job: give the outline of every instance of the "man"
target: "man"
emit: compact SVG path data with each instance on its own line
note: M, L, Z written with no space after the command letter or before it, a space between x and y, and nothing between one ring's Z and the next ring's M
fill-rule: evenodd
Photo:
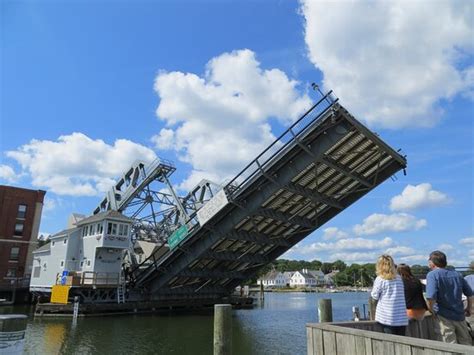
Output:
M465 275L465 279L473 291L474 291L474 274L470 274L466 276ZM472 272L474 271L474 262L471 262L469 268L471 273Z
M470 287L464 279L458 272L446 269L447 263L446 255L440 251L434 251L430 254L429 261L429 266L431 270L428 274L426 280L427 281L426 294L429 310L438 321L439 325L439 330L443 341L447 343L456 343L468 345L472 345L472 340L465 319L465 315L470 316L473 292ZM468 305L465 311L462 299L462 293L467 297Z

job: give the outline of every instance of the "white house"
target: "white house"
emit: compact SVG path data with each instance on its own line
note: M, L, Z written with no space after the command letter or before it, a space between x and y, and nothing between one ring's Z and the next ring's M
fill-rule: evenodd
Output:
M290 287L313 287L320 286L324 284L324 274L319 270L313 270L303 269L303 270L295 272L292 276L290 280Z
M65 271L72 272L81 275L81 281L85 284L92 283L96 284L107 283L111 280L118 280L121 273L125 251L130 248L131 240L130 236L131 232L132 220L116 211L107 211L85 218L80 218L76 215L68 221L76 226L50 236L50 242L33 252L33 270L30 283L30 291L50 292L52 286L56 284L59 276Z
M286 272L284 273L273 270L268 273L260 279L258 280L257 281L258 285L263 284L264 287L286 287L290 285L291 272Z

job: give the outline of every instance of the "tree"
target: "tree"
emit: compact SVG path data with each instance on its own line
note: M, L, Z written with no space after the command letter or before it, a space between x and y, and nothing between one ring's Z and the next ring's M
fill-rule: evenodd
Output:
M325 274L327 274L331 272L333 268L331 263L323 262L325 263L322 263L321 267L321 271Z
M332 263L332 270L344 271L345 270L347 266L343 261L339 260L338 260Z

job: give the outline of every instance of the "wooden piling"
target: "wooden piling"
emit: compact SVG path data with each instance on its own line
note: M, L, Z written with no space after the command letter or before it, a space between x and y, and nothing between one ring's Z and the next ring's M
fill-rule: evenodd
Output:
M332 300L330 299L320 299L318 305L318 315L319 321L320 323L325 322L332 322L333 320L332 307Z
M368 313L369 319L370 320L375 320L375 315L376 311L377 301L375 300L371 297L369 297L368 303L369 311L369 315Z
M214 307L214 355L228 355L232 354L232 306L229 304L216 304Z

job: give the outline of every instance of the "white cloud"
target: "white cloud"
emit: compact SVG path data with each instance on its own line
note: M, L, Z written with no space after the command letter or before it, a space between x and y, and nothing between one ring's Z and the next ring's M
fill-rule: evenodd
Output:
M403 211L412 210L425 207L431 207L443 205L449 203L451 200L446 194L432 189L431 183L423 183L415 186L411 185L407 185L400 195L395 196L391 199L390 208L393 211Z
M424 255L422 254L415 254L417 255L403 256L398 258L398 262L401 262L409 264L419 264L423 265L428 263L427 262L429 254Z
M336 227L329 227L323 230L323 240L340 239L347 238L349 237L348 233L345 232Z
M464 238L460 240L459 241L460 244L471 246L471 245L474 246L474 237L466 237L468 238Z
M9 183L12 183L17 181L18 180L18 176L15 172L10 166L1 164L3 165L0 165L0 179L4 180Z
M172 72L160 72L156 78L154 88L160 99L156 113L159 119L164 121L168 126L152 139L158 148L175 150L181 160L192 165L193 169L191 177L205 173L216 177L220 180L230 177L246 165L275 139L269 123L270 118L276 119L285 124L299 116L311 104L307 94L300 95L297 90L297 82L288 78L285 73L277 69L263 70L257 60L254 52L246 49L222 54L212 59L207 63L205 73L202 77L192 73Z
M385 252L385 253L393 256L398 255L403 255L414 254L415 252L415 250L413 248L404 246L395 246L397 247L388 248Z
M388 237L381 240L376 240L360 238L341 239L335 242L331 243L319 242L313 243L305 247L300 250L301 254L309 254L317 252L327 251L334 252L341 250L370 250L390 247L393 243L392 239Z
M57 207L57 203L56 200L48 197L45 197L43 204L43 212L48 212L53 210Z
M449 251L454 249L454 248L451 244L443 243L445 244L440 244L437 248L438 250L445 251Z
M333 261L337 260L341 260L347 263L356 263L360 264L369 263L375 263L377 259L381 254L377 252L354 252L346 253L342 252L338 252L330 255L330 259L327 259Z
M105 191L114 183L113 178L120 175L137 159L149 162L156 158L155 154L151 149L125 139L117 139L114 144L110 145L99 139L94 140L81 133L71 133L73 134L60 136L57 141L42 140L34 140L20 147L16 150L7 152L7 156L16 160L30 176L34 186L46 188L50 191L59 195L86 196L96 195Z
M461 1L407 1L403 0L387 1L341 1L337 2L301 0L301 8L305 21L305 38L311 62L324 73L324 89L333 89L341 99L341 103L357 116L372 125L394 128L410 126L433 126L443 114L438 102L460 94L469 98L473 97L474 67L469 59L473 52L474 40L473 2L469 0Z
M388 215L375 213L365 218L362 224L355 225L353 229L356 235L373 235L385 232L402 232L414 230L418 230L427 226L427 221L424 219L416 219L416 217L405 213L401 213Z

